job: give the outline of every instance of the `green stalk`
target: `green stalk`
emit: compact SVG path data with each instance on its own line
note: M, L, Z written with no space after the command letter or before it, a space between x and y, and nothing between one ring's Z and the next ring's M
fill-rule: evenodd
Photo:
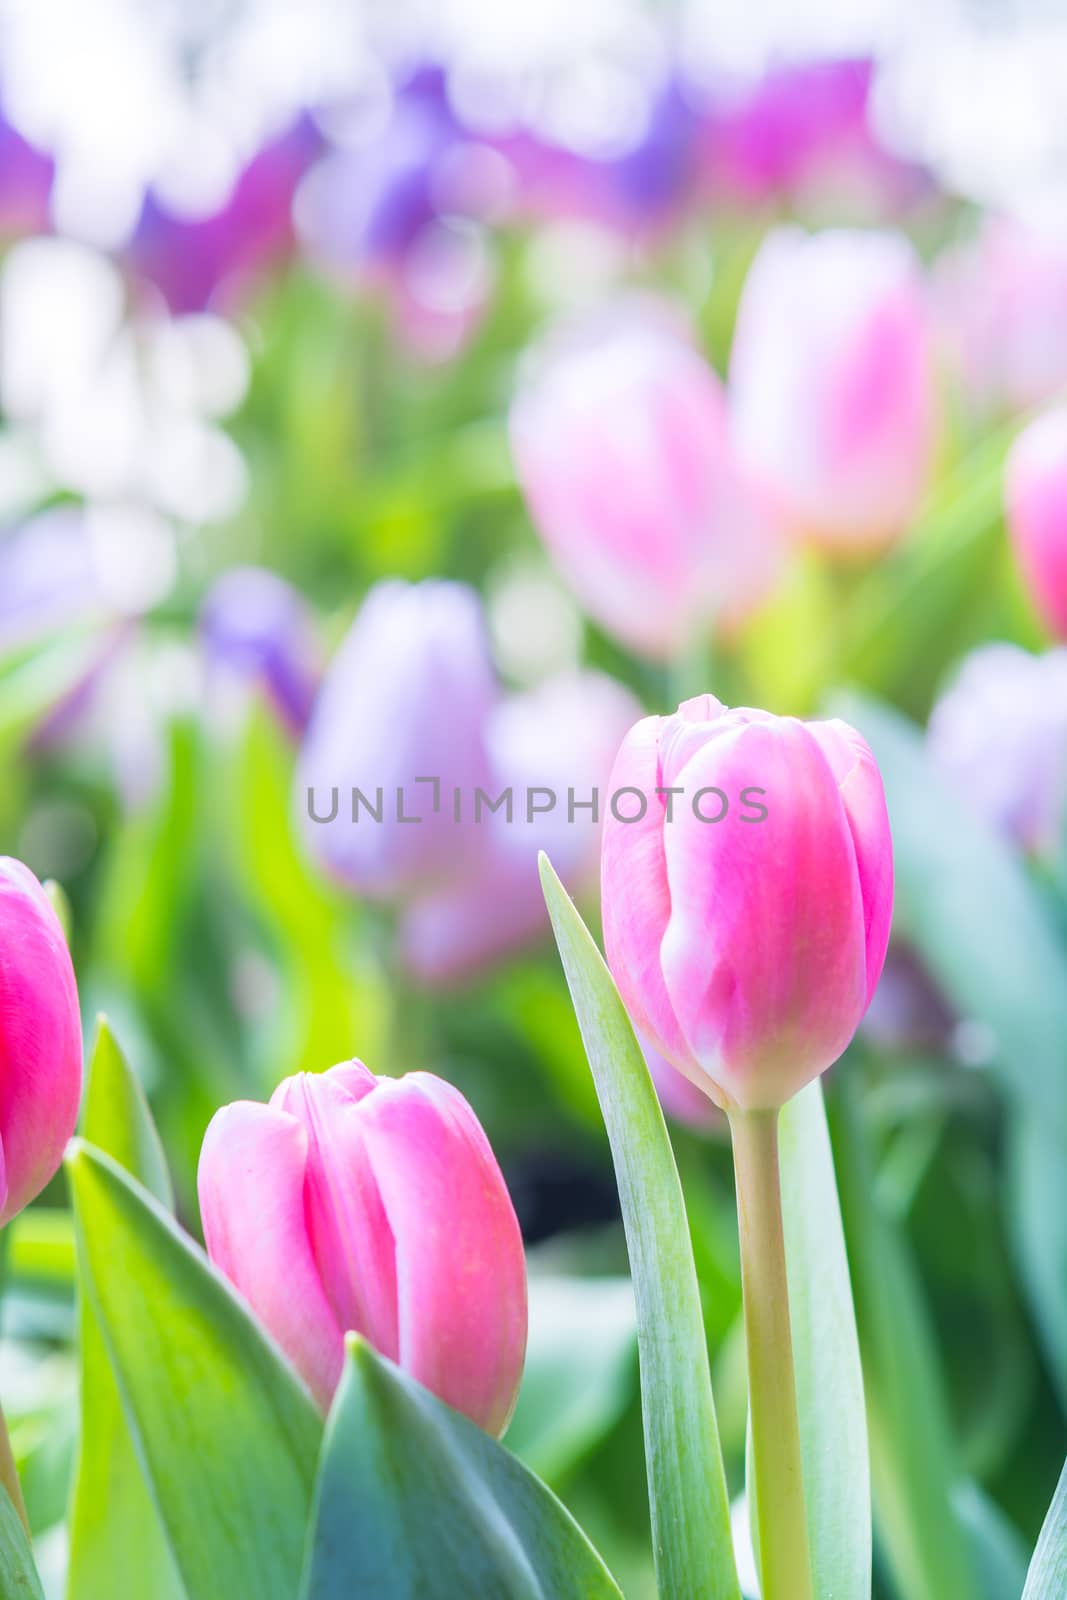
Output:
M730 1117L737 1192L755 1496L749 1507L760 1564L762 1600L812 1600L811 1566L806 1518L783 1231L778 1140L778 1111L733 1112Z

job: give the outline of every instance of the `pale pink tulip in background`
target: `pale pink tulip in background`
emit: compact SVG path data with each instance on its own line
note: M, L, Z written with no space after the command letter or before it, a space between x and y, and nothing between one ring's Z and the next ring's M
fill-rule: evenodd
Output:
M918 511L926 486L936 440L929 321L920 264L906 237L890 231L828 230L811 235L789 225L766 235L748 275L740 303L730 367L731 410L738 447L751 469L763 478L796 537L842 551L878 549L904 532Z
M1052 634L1067 640L1067 406L1048 411L1028 425L1014 442L1005 467L1005 503L1009 529L1019 565L1035 607Z
M655 660L676 657L698 632L741 621L766 593L777 572L778 539L767 507L737 463L730 441L724 393L720 381L685 335L668 304L634 297L557 331L530 362L511 414L511 437L518 474L534 524L590 616L634 651Z
M299 1370L325 1410L341 1375L345 1332L356 1331L423 1385L491 1433L501 1434L513 1410L523 1367L527 1325L525 1262L519 1226L500 1170L474 1111L456 1088L429 1073L415 1072L398 1079L380 1078L355 1060L320 1074L298 1074L282 1082L267 1105L242 1101L219 1110L209 1126L200 1158L199 1193L206 1244L212 1260L239 1289Z
M757 1110L782 1104L842 1055L867 1007L884 962L892 908L892 849L881 777L866 742L842 721L807 723L758 710L726 708L708 694L684 703L673 717L647 717L632 729L617 756L611 790L633 789L646 799L645 813L631 796L625 814L641 817L626 823L610 813L605 824L602 861L603 924L607 958L636 1027L667 1059L725 1109ZM765 819L743 801L742 790L761 788ZM720 821L705 821L724 810L712 788L727 796L728 808Z

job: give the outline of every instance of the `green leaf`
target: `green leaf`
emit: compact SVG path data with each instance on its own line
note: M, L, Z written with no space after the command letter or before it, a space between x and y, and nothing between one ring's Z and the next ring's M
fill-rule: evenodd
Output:
M350 1335L345 1373L326 1428L302 1600L347 1600L353 1596L388 1596L388 1600L454 1600L463 1595L485 1600L621 1600L621 1593L587 1539L562 1505L509 1451L373 1352L363 1339Z
M322 1428L321 1418L300 1379L227 1282L149 1193L129 1178L110 1158L79 1140L68 1151L67 1166L73 1198L80 1269L107 1348L129 1426L190 1600L253 1596L258 1600L293 1600L299 1583L304 1537Z
M111 1600L117 1593L131 1600L163 1600L183 1594L170 1550L138 1462L97 1318L83 1290L80 1295L81 1433L70 1514L71 1541L67 1600ZM82 1127L83 1135L146 1186L161 1204L171 1210L173 1201L164 1155L141 1088L123 1056L105 1018L100 1017L91 1059Z
M545 856L540 861L543 889L602 1110L615 1165L636 1301L646 1459L657 1577L663 1596L686 1596L688 1600L737 1600L739 1592L731 1540L729 1508L698 1288L682 1190L659 1102L623 1003L600 953Z
M1028 1572L1022 1600L1062 1600L1067 1590L1067 1465L1066 1463L1044 1522Z
M969 1537L983 1600L1018 1600L1024 1586L1027 1562L1026 1549L1021 1535L1003 1512L975 1482L967 1479L958 1485L952 1500L958 1517Z
M945 1396L930 1328L909 1255L876 1201L872 1164L856 1109L848 1069L832 1075L827 1100L863 1366L876 1523L901 1595L914 1600L979 1600L981 1591L953 1502L959 1478Z
M636 1369L636 1326L633 1292L629 1279L606 1278L533 1277L529 1281L529 1333L524 1374L517 1407L506 1434L509 1448L545 1481L556 1482L617 1423L634 1393Z
M0 1593L4 1600L44 1600L43 1592L30 1547L23 1525L7 1492L0 1487Z
M814 1081L782 1109L779 1128L781 1183L791 1322L813 1583L816 1595L857 1600L870 1595L872 1546L869 1462L863 1378L847 1258L831 1148L820 1081Z

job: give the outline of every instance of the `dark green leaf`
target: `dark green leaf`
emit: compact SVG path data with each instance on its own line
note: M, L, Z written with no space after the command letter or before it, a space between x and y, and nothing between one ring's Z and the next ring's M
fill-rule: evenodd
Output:
M1062 1600L1067 1591L1067 1466L1066 1464L1042 1528L1028 1573L1022 1600Z
M507 1450L374 1353L365 1342L351 1335L345 1374L326 1429L302 1600L344 1600L363 1595L399 1600L453 1600L469 1596L484 1600L622 1600L620 1591L580 1529L556 1498Z

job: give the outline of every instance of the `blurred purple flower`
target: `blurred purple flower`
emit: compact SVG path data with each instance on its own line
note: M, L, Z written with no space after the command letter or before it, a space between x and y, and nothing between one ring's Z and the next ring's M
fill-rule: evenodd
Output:
M320 651L312 612L301 594L278 575L258 567L238 567L223 574L210 589L201 608L200 627L211 693L212 680L236 681L243 686L255 685L264 690L283 724L297 737L306 729L321 675Z
M956 788L961 804L1024 850L1041 853L1055 849L1062 837L1067 799L1067 648L1056 648L1038 657L1011 643L993 643L981 646L966 658L956 679L936 703L929 720L927 746L931 759Z
M871 59L849 58L790 63L770 69L756 84L730 94L723 89L704 122L702 148L705 179L712 193L742 204L820 199L820 189L835 197L840 189L874 200L876 211L894 210L930 191L930 180L921 169L889 152L871 127L869 111L874 68Z
M50 226L50 199L55 167L53 158L29 143L0 112L0 237L13 237L47 231Z
M66 627L100 618L109 612L101 591L83 514L72 506L62 506L43 512L0 537L0 654L19 648Z
M487 718L486 740L491 772L489 788L494 799L510 787L514 799L510 818L504 808L484 815L476 830L480 853L460 881L414 900L402 917L400 940L404 961L418 979L435 985L457 982L546 934L548 926L537 866L538 851L545 850L571 893L589 891L597 880L602 811L608 800L606 786L619 745L641 710L631 693L605 674L586 671L563 674L529 691L502 700ZM596 818L587 804L596 789L600 791Z
M298 805L305 838L313 855L342 882L369 898L392 900L455 877L472 858L481 829L453 821L453 788L467 796L490 780L483 728L497 696L480 597L461 583L429 579L413 586L400 581L381 582L370 592L328 670L316 699L298 765ZM358 820L352 818L354 787L382 814L377 822L361 803Z
M284 258L293 246L292 203L297 185L324 143L315 122L304 113L284 133L265 146L241 172L227 201L217 211L202 217L183 216L173 211L150 189L126 254L133 273L157 285L174 314L200 311L238 292L273 263Z
M884 1051L931 1050L945 1055L950 1051L956 1016L934 983L927 969L907 946L890 944L884 967L867 1012L860 1025L862 1033Z
M588 220L628 235L655 233L678 221L691 194L696 167L697 112L681 79L672 76L653 97L639 136L629 148L607 157L590 156L564 147L525 129L496 138L493 142L514 171L519 210L537 218Z

